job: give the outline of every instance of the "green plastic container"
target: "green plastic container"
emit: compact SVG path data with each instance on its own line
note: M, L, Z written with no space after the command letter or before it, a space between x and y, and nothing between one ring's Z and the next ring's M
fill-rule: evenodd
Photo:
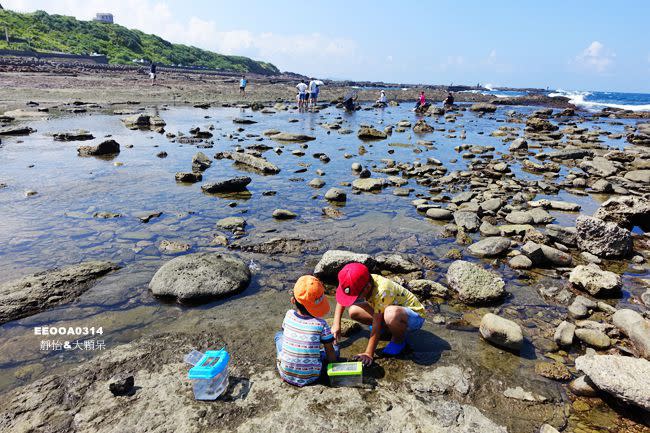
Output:
M362 370L362 362L341 362L339 363L330 363L327 368L327 374L329 378L331 386L336 387L358 387L362 386L363 379Z

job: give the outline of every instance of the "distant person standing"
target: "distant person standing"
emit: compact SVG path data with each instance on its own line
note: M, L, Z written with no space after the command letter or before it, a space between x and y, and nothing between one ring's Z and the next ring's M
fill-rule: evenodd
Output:
M318 98L319 92L319 82L312 77L309 83L308 89L309 93L309 101L308 105L312 107L312 108L316 106Z
M152 87L155 83L156 77L156 66L155 62L151 62L150 67L150 77Z
M247 80L245 76L243 75L242 74L239 85L240 94L244 96L246 95L245 89L246 89L247 84Z
M307 92L308 86L309 85L305 84L304 80L299 81L301 82L295 87L298 89L298 105L299 109L303 108L306 106L307 100Z

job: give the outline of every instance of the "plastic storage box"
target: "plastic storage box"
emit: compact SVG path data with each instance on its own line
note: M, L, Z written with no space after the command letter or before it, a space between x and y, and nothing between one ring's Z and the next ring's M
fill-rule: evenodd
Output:
M362 386L362 362L342 362L340 363L330 363L327 368L327 374L329 378L331 386L338 387L358 387Z
M227 351L223 350L215 351L207 351L194 367L191 368L188 374L188 378L193 381L193 391L196 400L215 400L225 391L229 384L228 373L228 365L230 357Z

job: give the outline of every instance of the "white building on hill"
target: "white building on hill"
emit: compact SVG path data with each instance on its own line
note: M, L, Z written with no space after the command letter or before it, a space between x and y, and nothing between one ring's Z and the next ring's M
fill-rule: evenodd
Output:
M107 23L113 23L113 15L110 13L97 13L95 18L93 20L95 21Z

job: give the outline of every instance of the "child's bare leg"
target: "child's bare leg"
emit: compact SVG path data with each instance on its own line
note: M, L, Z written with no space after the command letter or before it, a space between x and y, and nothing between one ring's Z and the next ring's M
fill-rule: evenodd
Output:
M351 319L366 325L372 325L373 321L373 310L367 302L355 304L349 307L349 314Z
M393 342L401 344L404 340L407 328L408 328L408 316L404 308L400 306L389 306L385 308L384 315L384 321L391 332Z

